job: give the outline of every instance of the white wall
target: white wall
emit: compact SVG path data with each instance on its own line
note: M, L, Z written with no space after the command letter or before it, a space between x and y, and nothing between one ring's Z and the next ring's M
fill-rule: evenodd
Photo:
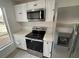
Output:
M72 33L73 29L72 27L58 27L57 30L59 32L68 33Z
M56 0L56 7L63 7L74 6L79 5L79 0Z
M60 15L59 13L60 16L58 17L62 17L57 20L61 21L62 25L64 24L68 24L79 23L79 12L78 14L79 6L79 0L56 0L56 6L57 8L64 7L69 7L67 8L62 8L60 12L59 11ZM58 28L60 29L56 29L59 31L64 32L71 32L72 28L73 27L68 27L62 26L64 27L59 26ZM75 7L70 7L72 6L77 6ZM63 20L64 20L64 21L63 22Z
M71 24L78 23L79 25L79 6L70 6L72 7L67 7L59 8L58 11L58 15L57 20L61 23L67 24Z
M73 22L78 22L79 20L79 0L56 0L56 7L59 8L58 11L58 20L66 20L64 21L69 20L71 22L72 21ZM60 8L60 7L64 7L65 8ZM74 21L74 20L75 20L76 21Z

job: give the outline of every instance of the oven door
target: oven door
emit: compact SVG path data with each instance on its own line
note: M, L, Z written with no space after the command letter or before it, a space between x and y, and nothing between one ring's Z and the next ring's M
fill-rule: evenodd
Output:
M32 50L37 51L43 53L43 42L35 41L27 39L26 40L27 48Z

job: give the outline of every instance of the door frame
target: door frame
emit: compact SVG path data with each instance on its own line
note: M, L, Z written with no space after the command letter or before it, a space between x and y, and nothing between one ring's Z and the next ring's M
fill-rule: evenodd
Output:
M2 15L6 28L9 35L9 37L11 41L10 43L14 42L13 41L13 35L10 28L10 24L9 24L6 12L4 7L0 7L2 11Z

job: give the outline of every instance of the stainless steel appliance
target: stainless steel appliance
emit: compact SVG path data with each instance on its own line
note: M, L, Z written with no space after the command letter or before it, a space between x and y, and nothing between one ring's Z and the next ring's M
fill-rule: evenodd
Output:
M72 39L70 39L74 41L70 42L70 44L72 44L70 48L69 57L79 58L79 24L76 24L74 27L73 36L72 34Z
M27 11L27 15L28 21L31 21L29 22L34 21L45 21L45 9L39 9L35 10L31 10Z
M72 33L70 35L66 34L64 35L63 33L62 36L59 36L57 44L56 44L54 49L55 53L53 54L55 54L54 57L59 58L63 58L61 57L66 58L64 57L68 58L72 57L76 58L79 58L79 25L74 25Z
M71 38L64 36L59 36L58 39L58 43L56 44L67 47L69 43L69 39Z
M66 33L61 33L60 35L59 33L58 40L57 44L65 47L68 47L69 44L70 34Z
M46 30L46 28L44 27L33 27L33 28L32 32L26 35L25 38L26 36L26 41L27 47L28 49L42 53L43 53L43 38L45 34ZM36 54L38 54L37 52ZM42 54L41 53L41 55L42 55Z
M69 56L69 51L70 53L69 48L72 46L70 45L69 44L71 40L70 41L71 33L60 33L59 31L58 36L57 44L55 44L54 51L54 55L53 53L54 56L52 57L59 58L68 58Z

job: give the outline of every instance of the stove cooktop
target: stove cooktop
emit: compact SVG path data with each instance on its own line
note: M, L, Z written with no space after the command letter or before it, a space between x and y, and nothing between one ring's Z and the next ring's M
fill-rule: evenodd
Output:
M33 30L33 31L25 36L26 37L34 39L43 40L44 34L45 36L45 31L39 31Z

